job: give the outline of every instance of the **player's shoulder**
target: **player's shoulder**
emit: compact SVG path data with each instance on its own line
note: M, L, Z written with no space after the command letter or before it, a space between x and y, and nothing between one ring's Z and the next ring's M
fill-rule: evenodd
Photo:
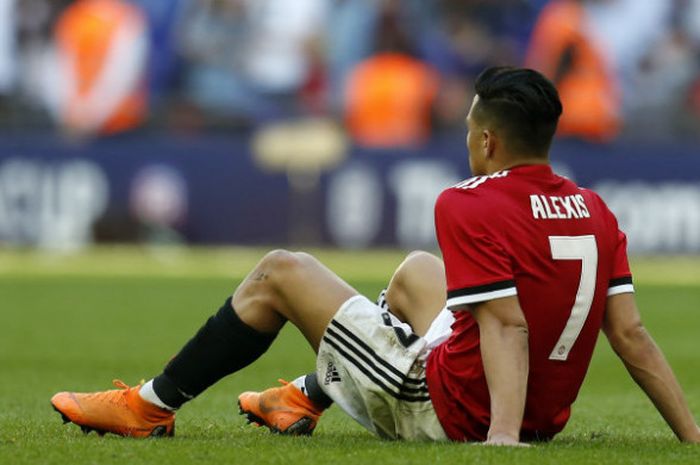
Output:
M503 170L489 175L475 176L464 180L452 186L451 189L467 192L483 192L498 183L498 180L502 180L508 177L510 170Z
M476 176L468 178L449 187L442 192L438 198L436 204L436 213L452 214L456 211L468 211L471 218L480 217L477 213L481 212L485 213L499 203L498 199L503 189L499 188L499 184L508 178L509 174L509 170L503 170L490 175Z
M506 179L509 174L506 170L486 176L477 176L466 179L444 190L438 198L435 207L435 214L440 224L457 222L464 228L488 228L495 227L496 223L492 214L493 212L502 210L502 202L501 198L503 189L496 187L502 179Z
M449 187L443 191L442 195L448 199L459 199L463 201L470 198L475 198L487 195L499 184L499 181L506 179L509 174L509 170L503 170L490 175L476 176L465 179Z

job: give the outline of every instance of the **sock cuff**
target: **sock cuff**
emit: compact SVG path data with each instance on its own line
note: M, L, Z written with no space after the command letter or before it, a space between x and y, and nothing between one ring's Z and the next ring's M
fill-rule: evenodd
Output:
M304 379L304 385L307 397L318 407L323 411L332 405L333 401L323 390L319 384L316 373L309 373Z
M140 397L146 401L159 407L160 408L173 411L177 408L167 404L166 404L155 391L153 385L155 380L151 379L140 387L139 392Z
M264 343L271 343L276 338L277 334L263 333L250 326L241 320L232 305L232 297L229 297L217 313L216 318L223 322L227 326L234 330L228 334L239 336L237 337L244 336L250 339Z
M164 373L162 373L154 378L154 379L142 387L141 392L144 399L151 401L157 405L171 410L175 410L181 407L183 403L193 398L179 388L173 380ZM151 390L154 395L163 405L153 401L149 396ZM143 390L148 386L150 389Z

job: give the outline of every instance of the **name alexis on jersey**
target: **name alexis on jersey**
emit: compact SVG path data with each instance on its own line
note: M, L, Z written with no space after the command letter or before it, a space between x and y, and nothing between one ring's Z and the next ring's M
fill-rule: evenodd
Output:
M590 218L590 213L581 194L571 195L562 197L558 196L530 195L530 202L534 219L575 219Z

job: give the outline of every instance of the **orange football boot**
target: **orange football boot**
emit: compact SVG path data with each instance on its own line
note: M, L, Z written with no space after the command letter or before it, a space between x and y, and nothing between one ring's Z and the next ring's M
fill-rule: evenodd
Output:
M247 416L249 423L255 423L259 426L266 426L274 433L289 435L311 435L324 409L315 404L294 385L279 378L282 387L270 388L261 392L244 392L238 397L239 413Z
M120 380L114 380L113 384L120 389L91 393L83 393L61 392L54 395L51 400L52 407L62 415L64 423L72 422L81 427L82 431L86 434L94 430L101 436L108 432L123 436L140 437L173 436L174 432L175 413L150 403L141 398L139 394L140 385L133 387L128 386Z

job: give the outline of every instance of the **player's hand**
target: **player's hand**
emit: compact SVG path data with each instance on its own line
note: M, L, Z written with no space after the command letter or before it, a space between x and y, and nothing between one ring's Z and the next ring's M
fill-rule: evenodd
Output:
M700 426L695 425L695 429L688 432L678 434L678 439L683 442L688 443L696 444L700 444Z
M530 447L530 445L526 443L520 442L518 437L506 434L489 434L488 439L482 444L489 446L497 446L520 447Z
M694 438L692 438L689 442L697 444L700 444L700 426L696 425L696 428L697 432Z

